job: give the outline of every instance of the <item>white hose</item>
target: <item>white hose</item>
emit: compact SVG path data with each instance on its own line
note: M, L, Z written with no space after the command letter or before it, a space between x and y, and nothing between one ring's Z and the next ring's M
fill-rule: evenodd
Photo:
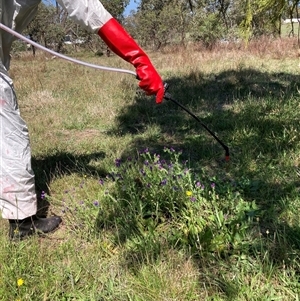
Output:
M0 28L18 38L24 41L33 46L51 54L58 57L74 63L88 67L89 67L106 71L110 71L114 72L125 73L133 75L136 77L137 76L135 72L130 70L116 68L108 67L92 64L72 58L61 54L47 48L27 38L13 30L8 27L4 25L0 22Z

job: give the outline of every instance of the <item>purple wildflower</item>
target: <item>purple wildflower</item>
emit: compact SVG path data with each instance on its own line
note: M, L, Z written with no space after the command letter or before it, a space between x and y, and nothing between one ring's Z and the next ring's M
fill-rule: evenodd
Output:
M96 200L92 203L96 206L99 206L99 202Z
M121 163L121 159L116 159L115 162L116 167L120 167Z
M215 183L211 183L211 188L214 189L215 187Z
M197 181L196 183L196 187L199 187L197 188L201 187L201 182Z
M197 201L196 200L196 197L193 196L189 199L193 202Z
M45 200L46 195L45 191L42 191L41 194L40 198L43 200L44 198Z
M167 179L163 179L165 180L162 180L160 184L161 186L165 186L167 183Z
M100 185L103 185L104 183L103 179L100 179L99 182Z

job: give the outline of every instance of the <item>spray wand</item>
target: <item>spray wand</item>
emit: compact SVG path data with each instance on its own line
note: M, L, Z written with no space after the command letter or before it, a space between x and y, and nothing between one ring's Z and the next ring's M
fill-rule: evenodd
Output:
M39 44L29 39L6 26L0 22L0 29L1 29L9 33L18 38L35 47L51 54L55 56L74 63L77 64L96 69L99 69L104 71L108 71L121 73L125 73L133 75L138 78L136 73L134 71L123 69L108 67L89 63L69 57L62 54L58 53ZM165 90L164 99L171 101L180 107L200 123L220 145L224 148L225 152L225 160L228 162L230 158L229 152L229 148L194 114L189 110L172 97L167 91L168 87L168 84L165 84Z
M164 99L169 100L176 104L177 105L185 111L203 126L209 133L212 137L214 137L217 142L224 148L225 152L225 160L227 163L230 159L229 149L228 146L223 143L207 126L193 113L188 109L181 104L176 100L167 92L165 91L168 89L168 85L166 83L165 85L165 90Z

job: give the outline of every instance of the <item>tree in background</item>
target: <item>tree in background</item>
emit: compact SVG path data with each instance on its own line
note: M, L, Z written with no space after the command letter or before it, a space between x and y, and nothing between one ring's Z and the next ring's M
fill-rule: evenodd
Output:
M158 49L171 43L176 44L180 43L185 44L186 34L189 32L191 16L189 15L190 11L190 7L185 0L141 0L136 14L134 15L136 19L135 24L135 31L134 35L140 42L144 46L150 46L156 49Z
M131 0L101 0L101 2L104 6L111 14L114 18L115 18L120 22L122 22L124 18L124 12L130 1Z
M236 27L230 15L230 12L232 8L232 1L228 0L221 0L211 1L207 0L205 1L199 1L194 5L191 32L191 36L194 41L199 41L207 48L212 48L216 43L222 39L230 40L235 39L231 36Z
M54 6L52 0L48 3L41 3L38 8L37 16L35 18L29 25L25 33L33 39L48 48L54 48L57 52L61 52L63 49L65 37L70 32L77 38L82 38L85 42L85 46L96 53L99 49L104 47L104 43L97 37L93 34L89 33L76 24L69 18L67 13L63 8L59 6L57 1ZM116 18L122 23L124 10L129 3L129 0L103 0L101 1L112 14Z
M246 47L250 39L252 32L253 11L253 9L254 4L253 3L252 5L250 0L246 0L246 1L244 9L245 15L240 24L241 35L245 41Z
M254 18L254 22L258 22L255 27L260 29L256 35L266 35L281 36L281 30L282 18L287 5L288 1L284 0L260 0L257 5L258 9Z
M294 24L292 20L294 18L300 19L299 18L299 11L298 9L300 0L291 0L286 2L288 2L288 3L286 11L286 15L291 21L291 31L289 32L289 36L293 36L295 35L295 31ZM299 29L298 31L298 38L299 36Z
M62 10L58 10L57 8L52 5L48 5L41 3L38 8L37 16L35 18L29 25L25 33L32 37L33 40L38 42L42 44L46 47L55 48L56 51L60 52L62 47L65 35L66 29L73 26L72 22L67 18L67 14Z

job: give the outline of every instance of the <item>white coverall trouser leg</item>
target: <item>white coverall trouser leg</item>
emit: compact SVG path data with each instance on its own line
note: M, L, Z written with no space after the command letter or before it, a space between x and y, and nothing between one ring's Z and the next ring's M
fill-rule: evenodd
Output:
M37 202L35 188L34 174L31 167L31 154L29 140L28 130L24 121L20 116L16 97L11 79L0 72L0 162L0 210L4 219L23 219L36 213L37 207Z

